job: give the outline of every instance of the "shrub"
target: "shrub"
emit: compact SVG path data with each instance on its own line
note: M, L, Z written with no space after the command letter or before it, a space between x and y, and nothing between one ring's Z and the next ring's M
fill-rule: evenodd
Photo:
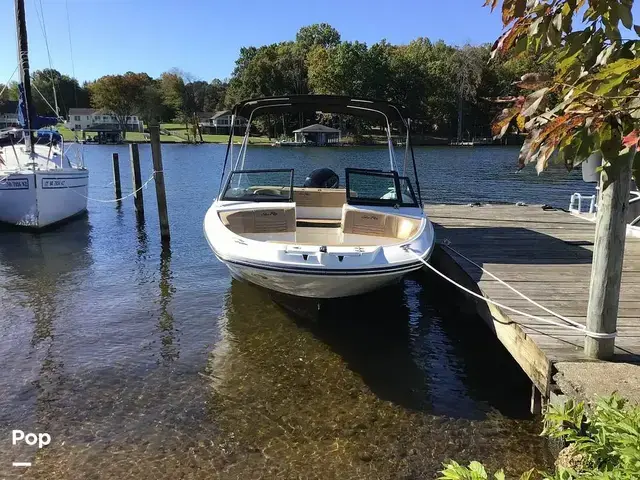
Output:
M617 395L599 399L591 410L587 411L584 402L567 401L562 407L550 406L545 416L545 427L542 435L563 440L570 445L564 451L563 462L558 462L555 470L552 474L530 471L523 474L520 480L539 478L547 480L633 480L640 479L640 407L629 403ZM491 478L480 463L472 461L467 468L452 461L444 464L441 480L486 480L493 478L497 480L506 480L502 470L495 472Z

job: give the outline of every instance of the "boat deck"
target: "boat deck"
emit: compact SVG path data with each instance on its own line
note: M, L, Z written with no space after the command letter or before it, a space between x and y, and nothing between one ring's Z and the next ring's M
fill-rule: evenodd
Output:
M586 320L595 224L558 210L543 210L541 206L492 205L477 207L458 205L428 205L425 209L436 229L437 242L441 243L448 239L452 247L537 302L560 314L584 324ZM507 312L478 300L476 304L478 311L543 394L548 393L553 373L553 364L557 362L583 360L583 334ZM640 364L640 239L628 237L626 243L616 343L616 360ZM447 248L440 248L432 263L442 272L478 290L486 297L527 313L550 319L554 318L517 295Z

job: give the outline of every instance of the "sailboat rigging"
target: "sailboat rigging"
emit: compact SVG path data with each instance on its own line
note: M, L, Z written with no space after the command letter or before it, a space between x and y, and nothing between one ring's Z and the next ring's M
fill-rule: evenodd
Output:
M0 222L40 229L68 219L86 211L89 173L81 161L79 165L71 163L67 155L64 139L57 131L44 128L58 124L58 117L38 116L33 102L28 50L28 44L24 0L15 0L15 14L17 29L18 58L20 75L18 111L18 120L21 128L0 131Z

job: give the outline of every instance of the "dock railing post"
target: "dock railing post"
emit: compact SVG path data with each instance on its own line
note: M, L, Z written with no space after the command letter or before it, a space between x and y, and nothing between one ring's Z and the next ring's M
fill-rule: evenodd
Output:
M116 199L120 199L122 197L121 188L120 172L119 163L119 153L112 153L113 170L113 174L115 191L115 195Z
M157 202L161 236L162 240L170 240L170 232L167 208L166 193L165 188L161 146L160 139L159 125L156 123L148 126L149 131L153 163Z
M612 333L616 332L626 232L626 215L629 199L629 187L631 176L631 163L636 151L631 148L631 152L623 154L621 158L613 159L606 183L602 177L596 224L587 319L587 332ZM615 338L594 338L587 335L584 348L586 356L595 359L609 359L614 356ZM614 165L618 167L614 171Z
M129 145L132 168L132 173L134 193L133 194L135 208L138 214L143 214L144 212L142 184L139 155L139 149L138 144L133 143Z

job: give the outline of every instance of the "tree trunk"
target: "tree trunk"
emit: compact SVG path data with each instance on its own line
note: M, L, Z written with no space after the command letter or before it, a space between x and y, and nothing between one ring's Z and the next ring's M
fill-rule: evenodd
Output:
M195 128L198 135L201 143L205 143L204 142L202 134L198 120L198 118L196 114L195 113L193 119Z
M631 162L634 152L612 159L614 166L609 173L611 180L606 183L602 182L602 187L598 207L591 277L589 302L587 316L587 331L612 334L616 329L623 261L626 232L626 214L628 207L631 172ZM586 336L585 341L585 355L591 358L608 359L614 355L615 339L597 339Z
M463 99L462 90L461 88L459 93L458 110L458 114L457 137L457 141L459 144L462 140L462 134L463 112Z

